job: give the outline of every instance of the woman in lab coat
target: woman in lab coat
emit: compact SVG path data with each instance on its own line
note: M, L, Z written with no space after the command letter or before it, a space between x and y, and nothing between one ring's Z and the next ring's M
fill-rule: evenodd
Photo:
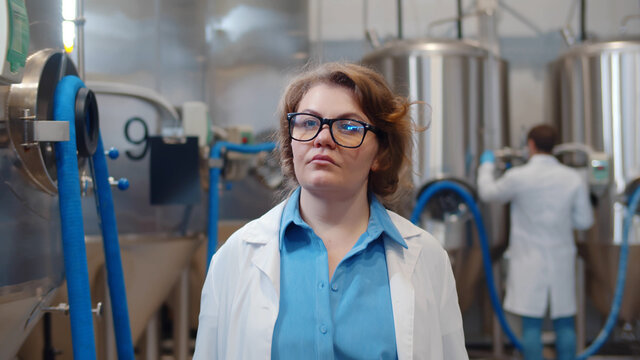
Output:
M506 295L504 309L522 317L524 354L525 360L542 360L541 330L543 319L548 309L556 332L556 350L559 360L575 359L576 343L574 325L574 316L576 312L575 285L575 270L576 248L572 229L587 229L592 225L593 215L586 184L576 171L560 163L551 153L555 143L555 129L548 125L537 125L528 132L528 149L531 156L526 165L510 169L499 180L494 177L494 160L491 152L485 152L481 158L478 181L479 196L485 201L510 202L511 220L510 241L506 256L509 261Z
M467 359L460 313L453 275L447 254L432 236L383 206L398 190L400 170L407 166L411 143L412 124L408 116L409 101L393 94L378 73L361 66L342 63L328 63L300 74L290 83L282 99L279 142L283 172L290 180L292 191L286 200L233 234L213 257L202 292L201 307L194 359L341 359L346 358L375 359Z

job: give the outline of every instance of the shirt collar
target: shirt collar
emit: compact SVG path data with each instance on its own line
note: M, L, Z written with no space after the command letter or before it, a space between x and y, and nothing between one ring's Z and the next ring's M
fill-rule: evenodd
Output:
M408 247L404 239L392 221L387 211L374 194L370 196L370 217L367 232L378 232L377 226L379 228L381 233L384 232L389 239L396 242L405 248Z
M279 234L279 242L280 250L282 250L284 238L285 233L290 224L295 224L302 227L309 227L302 219L300 213L299 208L300 186L291 194L283 210L281 220L281 224Z
M549 154L537 153L539 154L534 154L530 159L529 161L534 162L558 162L557 158L554 156Z
M404 239L392 221L383 205L379 201L375 195L370 195L370 216L368 225L366 238L370 239L361 245L365 246L371 241L383 233L391 240L396 242L405 248L409 248ZM304 228L311 229L301 217L299 209L300 187L298 187L292 194L285 205L281 219L279 235L279 242L280 250L282 250L285 232L292 223Z

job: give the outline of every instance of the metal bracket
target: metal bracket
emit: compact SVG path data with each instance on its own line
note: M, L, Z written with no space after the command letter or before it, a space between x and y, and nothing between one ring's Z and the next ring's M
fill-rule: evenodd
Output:
M98 302L95 309L92 309L92 313L96 315L96 317L100 318L103 314L103 304L102 302Z
M57 312L63 313L64 315L68 315L69 311L69 304L65 303L61 303L54 307L47 307L43 309L43 311L52 313Z
M35 120L24 120L24 139L25 143L22 145L29 145L40 142L54 142L67 141L70 139L69 126L69 121Z

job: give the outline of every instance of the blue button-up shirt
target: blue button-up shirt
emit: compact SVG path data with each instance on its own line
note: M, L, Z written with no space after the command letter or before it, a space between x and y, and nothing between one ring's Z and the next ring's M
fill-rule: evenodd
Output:
M406 247L406 243L391 221L387 212L375 196L371 196L369 224L367 228L334 271L333 278L329 280L328 255L323 242L301 218L299 208L300 187L290 198L283 212L280 231L281 275L279 312L273 335L272 359L397 359L397 354L391 297L383 239L388 238Z

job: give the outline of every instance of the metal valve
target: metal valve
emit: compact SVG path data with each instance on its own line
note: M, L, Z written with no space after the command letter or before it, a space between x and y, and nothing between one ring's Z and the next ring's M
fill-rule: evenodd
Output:
M80 176L81 194L85 196L92 194L93 188L93 179L89 174L84 174ZM130 184L127 178L121 178L117 180L113 177L110 176L108 179L110 185L116 187L122 191L129 189Z
M109 182L111 186L117 186L119 190L123 191L128 189L130 185L129 181L125 178L121 178L117 180L113 177L109 177Z
M114 160L118 158L119 156L119 151L115 147L111 147L108 151L105 151L105 156L107 156L111 159Z
M84 173L80 176L81 194L82 196L86 196L92 193L93 187L93 180L91 176L85 173Z
M43 309L46 312L54 313L55 312L61 313L68 316L70 307L69 304L65 303L61 303L54 307L47 307ZM96 315L97 317L101 317L103 313L103 305L101 301L96 304L96 308L92 309L92 313Z

